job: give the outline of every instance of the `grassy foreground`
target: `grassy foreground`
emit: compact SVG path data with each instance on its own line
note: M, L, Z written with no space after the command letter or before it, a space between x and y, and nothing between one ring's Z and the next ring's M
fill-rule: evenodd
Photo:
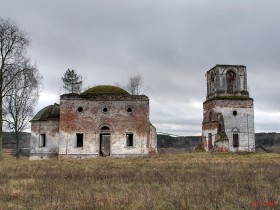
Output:
M256 209L257 204L262 209L280 209L280 154L222 154L200 153L186 153L184 154L167 154L148 158L101 158L86 160L58 160L30 161L26 158L16 159L12 157L6 157L0 164L0 209L102 209L227 209Z

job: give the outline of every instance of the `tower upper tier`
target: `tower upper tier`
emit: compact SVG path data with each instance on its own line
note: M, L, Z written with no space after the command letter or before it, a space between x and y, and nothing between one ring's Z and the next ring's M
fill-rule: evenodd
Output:
M232 99L241 98L249 98L249 93L247 89L247 77L246 66L242 65L217 65L208 71L207 72L207 96L206 100L216 98L234 98Z

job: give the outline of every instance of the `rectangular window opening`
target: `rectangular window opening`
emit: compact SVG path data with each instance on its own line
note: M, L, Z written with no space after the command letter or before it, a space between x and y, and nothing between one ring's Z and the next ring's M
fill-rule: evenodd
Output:
M128 147L132 147L133 145L133 134L126 134L127 145Z
M77 147L83 147L83 134L81 133L77 133L76 135L77 143Z
M239 143L238 134L233 134L233 147L239 147Z
M208 136L208 149L213 149L212 140L212 133L209 133Z
M41 147L45 147L46 145L46 134L40 134L40 138L39 145Z

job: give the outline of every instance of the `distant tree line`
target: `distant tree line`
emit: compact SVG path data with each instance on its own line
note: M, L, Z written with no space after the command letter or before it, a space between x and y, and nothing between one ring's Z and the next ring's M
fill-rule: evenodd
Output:
M160 148L166 148L170 147L181 148L187 148L196 146L200 144L201 144L201 136L189 136L175 137L167 135L162 135L158 134L157 137L157 147Z
M196 146L201 144L201 136L189 136L175 137L167 135L157 135L157 147L160 148L168 148L172 147L177 148L192 148ZM280 145L280 133L257 133L255 134L256 140L256 146L260 146L269 147L276 145ZM3 132L3 147L5 148L14 149L16 146L15 136L13 132ZM20 133L19 134L20 143L19 145L20 149L23 148L28 148L30 145L30 133L22 132Z
M14 132L3 132L3 148L8 149L15 149L16 147L15 135ZM25 148L29 148L30 146L30 140L31 134L28 132L20 132L19 135L19 145L20 149Z
M259 145L263 146L267 146L280 145L280 133L256 133L255 135L256 143L257 147Z
M166 148L171 147L180 148L184 148L193 147L198 145L201 144L201 136L189 136L175 137L167 135L157 135L157 144L158 148ZM269 147L275 145L280 145L280 133L256 133L255 136L255 140L256 146L267 146Z

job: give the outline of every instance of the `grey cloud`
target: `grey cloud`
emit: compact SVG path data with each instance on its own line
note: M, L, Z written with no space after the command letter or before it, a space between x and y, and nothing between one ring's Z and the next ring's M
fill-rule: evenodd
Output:
M146 0L122 0L118 1L112 0L101 1L89 0L74 1L74 0L47 1L25 0L27 1L13 0L3 2L0 9L1 14L17 21L21 27L29 33L32 40L31 56L36 62L44 77L45 91L54 94L59 94L59 90L62 86L61 77L67 68L75 68L85 79L84 88L100 84L113 84L117 82L124 85L129 76L142 73L145 83L144 93L150 97L151 105L151 118L159 130L165 130L172 133L178 133L185 135L201 132L202 104L206 96L206 84L205 75L206 71L218 63L225 64L242 64L247 66L249 87L251 95L254 99L256 109L264 111L268 114L279 113L279 82L280 50L280 29L276 26L280 24L279 1L250 0L246 1L238 0L234 1L214 0L209 1L157 0L150 1ZM275 118L271 119L256 116L256 131L277 131L277 123ZM201 109L192 106L193 101L201 101Z

